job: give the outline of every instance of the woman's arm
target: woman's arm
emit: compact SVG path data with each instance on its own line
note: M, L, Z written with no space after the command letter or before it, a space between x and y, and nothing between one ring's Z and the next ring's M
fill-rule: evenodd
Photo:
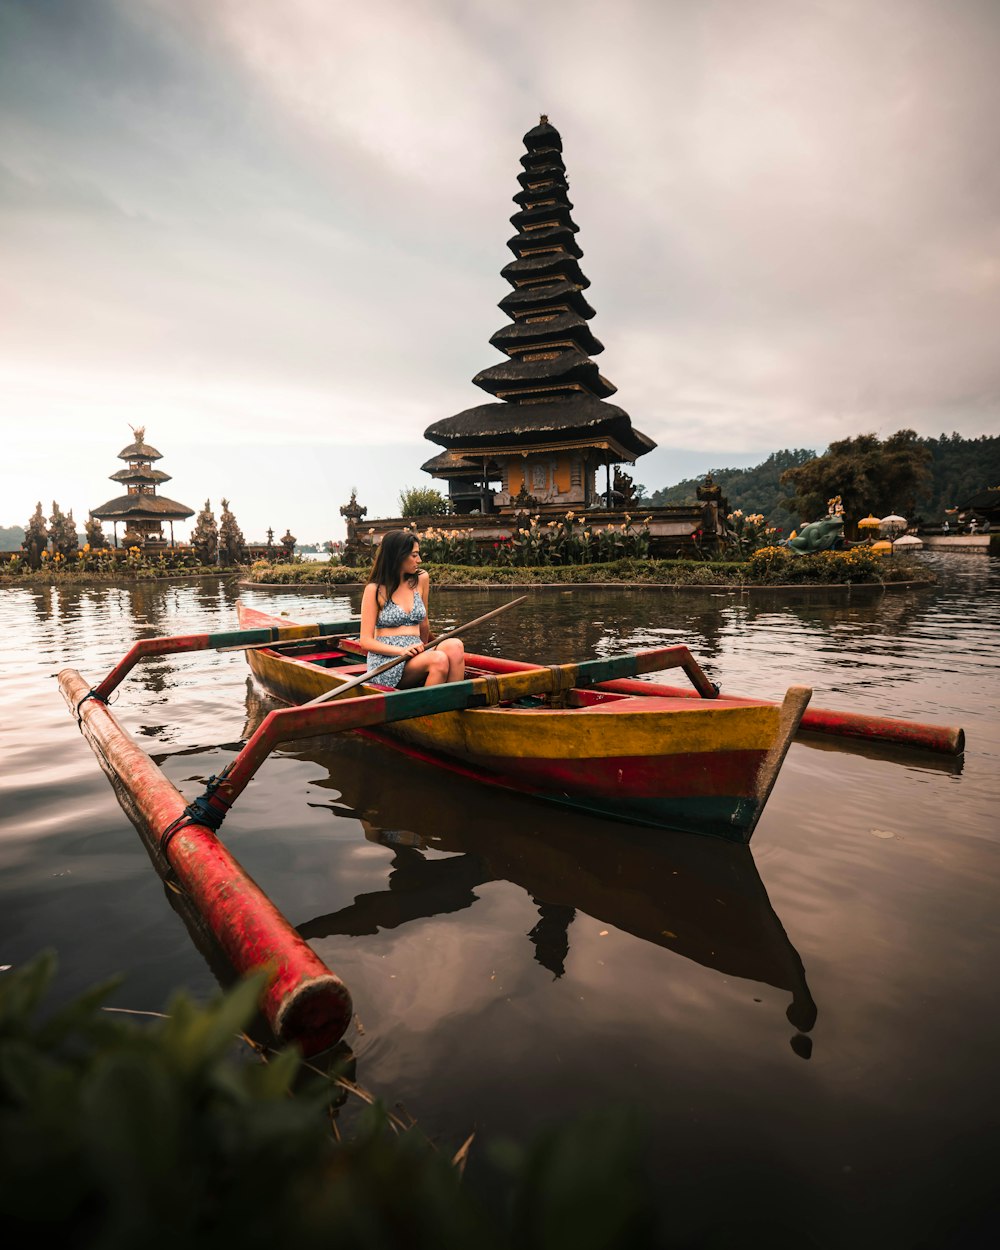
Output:
M418 583L417 588L423 601L427 614L419 626L420 636L423 643L427 644L431 639L429 620L429 574L422 570L418 574Z

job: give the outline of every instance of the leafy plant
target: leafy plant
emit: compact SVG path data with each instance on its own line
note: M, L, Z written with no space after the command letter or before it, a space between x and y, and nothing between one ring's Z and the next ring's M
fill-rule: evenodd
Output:
M773 546L777 539L779 530L767 525L761 513L745 515L742 510L737 509L727 515L726 522L725 539L728 544L736 549L740 556L745 558L757 550L767 546Z
M447 514L450 509L449 501L439 490L429 487L408 487L399 493L400 517L407 518L442 515Z
M551 1129L526 1148L498 1142L485 1152L505 1176L506 1213L498 1222L461 1178L471 1139L450 1159L374 1101L343 1140L335 1120L347 1093L367 1096L335 1067L330 1073L306 1066L293 1049L275 1053L247 1046L244 1031L254 1014L260 981L248 980L207 1008L177 994L164 1017L142 1023L101 1009L111 985L100 986L45 1018L41 1006L54 972L54 956L46 955L0 977L0 1211L10 1244L51 1235L77 1250L223 1250L230 1246L294 1246L298 1250L371 1250L401 1246L439 1250L538 1248L590 1250L655 1243L654 1201L642 1166L641 1137L636 1117L626 1110Z

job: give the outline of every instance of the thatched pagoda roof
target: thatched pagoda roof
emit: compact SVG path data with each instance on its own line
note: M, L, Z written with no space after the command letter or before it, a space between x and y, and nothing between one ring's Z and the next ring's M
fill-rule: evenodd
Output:
M171 476L163 471L154 469L136 467L120 470L110 476L110 480L126 484L132 484L147 483L156 484L171 480Z
M615 393L616 387L600 375L597 365L577 348L561 351L555 359L536 360L514 359L483 369L472 379L474 384L495 395L503 391L515 390L536 393L539 387L567 386L578 383L596 396L603 398Z
M604 350L604 346L593 334L584 318L573 312L562 312L548 317L543 321L529 321L523 320L509 324L494 334L489 341L497 349L508 354L538 344L542 344L556 340L571 340L584 354L595 355Z
M90 516L100 520L135 519L165 520L185 519L194 515L194 510L182 504L162 496L144 493L126 495L113 499L90 511Z
M420 466L422 470L431 474L442 476L446 475L458 478L473 475L482 476L483 468L481 461L475 461L444 451L429 459Z
M567 186L565 165L560 154L552 152L544 155L537 155L532 159L530 164L525 166L517 176L518 181L522 188L527 189L534 184L544 183L550 180L563 181Z
M570 281L580 289L586 289L591 283L583 273L576 258L563 250L553 252L547 252L522 257L507 264L501 271L501 276L511 281L522 283L526 280L549 276Z
M568 201L563 202L552 205L521 209L510 216L509 220L516 230L523 231L536 223L554 222L564 226L575 232L580 228L573 222L570 212L571 207Z
M573 207L566 196L568 185L564 178L555 178L553 171L553 178L542 183L536 178L531 181L542 184L533 187L529 186L512 196L514 202L524 209L547 199L558 197L560 202L569 208Z
M561 438L609 436L635 455L641 455L657 446L653 441L632 426L629 416L623 409L589 395L581 395L568 400L521 404L492 403L477 406L432 424L424 432L425 438L445 446L459 446L470 449L478 445L529 449L533 443L557 441Z
M559 280L539 285L524 286L516 288L499 301L498 306L502 311L513 317L528 310L565 305L582 318L590 319L595 315L595 311L587 301L578 287L570 281Z
M151 461L163 458L158 450L140 439L135 441L118 453L118 458L125 460L140 460Z
M566 225L555 226L518 233L507 241L507 246L517 257L521 257L526 250L558 246L575 258L581 258L583 253L572 232Z
M527 131L523 137L523 142L529 153L541 150L549 150L562 151L562 145L561 136L557 129L549 123L547 115L542 114L538 124Z

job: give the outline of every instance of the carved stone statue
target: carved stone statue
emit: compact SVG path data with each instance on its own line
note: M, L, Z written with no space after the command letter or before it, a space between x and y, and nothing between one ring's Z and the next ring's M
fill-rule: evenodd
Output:
M358 504L355 488L352 488L351 496L348 504L341 506L339 511L346 521L347 536L344 548L344 561L349 564L353 563L362 557L361 545L357 537L357 527L359 522L367 513L367 508Z
M622 506L634 505L637 501L633 478L616 466L613 477L613 491L616 497L615 503Z
M715 482L711 472L707 472L704 482L696 487L696 496L699 501L721 503L722 495L722 488Z

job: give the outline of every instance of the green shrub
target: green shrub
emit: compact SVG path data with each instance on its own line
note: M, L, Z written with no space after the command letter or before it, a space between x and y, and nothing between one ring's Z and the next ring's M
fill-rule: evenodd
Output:
M261 1246L353 1250L410 1247L420 1250L508 1250L525 1247L608 1250L621 1245L654 1244L653 1196L641 1169L641 1139L634 1116L624 1110L550 1130L526 1150L498 1143L485 1152L505 1174L505 1210L499 1222L462 1180L465 1145L453 1162L375 1103L343 1139L330 1125L348 1091L359 1089L336 1074L305 1066L294 1049L272 1054L237 1043L254 1014L260 981L246 981L208 1008L176 995L164 1018L143 1022L101 1010L109 986L97 987L69 1006L43 1019L41 1005L55 967L50 954L0 977L0 1213L7 1240L14 1246L52 1235L75 1250L220 1250Z
M416 486L404 489L399 495L400 515L404 518L443 515L448 513L450 509L449 501L436 488Z
M800 554L787 547L766 547L752 554L747 563L748 581L766 584L785 584L876 583L909 580L930 580L930 575L925 567L907 557L883 556L865 546L857 546L844 551L828 551Z

